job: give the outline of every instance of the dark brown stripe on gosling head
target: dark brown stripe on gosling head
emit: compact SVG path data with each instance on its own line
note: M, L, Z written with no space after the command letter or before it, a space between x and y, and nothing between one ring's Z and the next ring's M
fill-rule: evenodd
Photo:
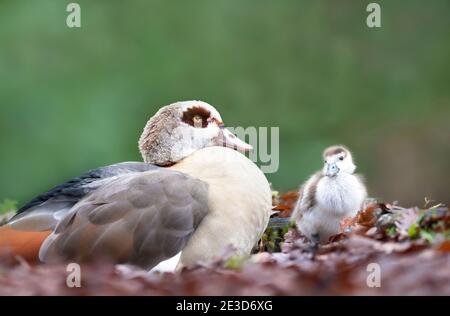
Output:
M348 152L349 152L347 148L343 146L339 145L334 145L336 146L331 146L324 150L323 155L324 158L332 156L337 154L342 153L344 154L344 157L347 156Z

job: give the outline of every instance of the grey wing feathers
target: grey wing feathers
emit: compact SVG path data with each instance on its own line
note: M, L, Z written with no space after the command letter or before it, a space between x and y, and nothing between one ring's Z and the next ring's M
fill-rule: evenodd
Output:
M315 196L318 183L322 177L322 172L317 172L311 176L301 187L299 193L299 198L297 202L294 210L291 217L292 219L299 220L303 213L311 209L316 203Z
M83 261L99 256L107 257L115 262L124 262L138 265L150 269L162 261L174 256L183 249L192 234L208 211L208 185L203 182L176 171L161 168L154 171L150 171L137 175L123 176L101 187L75 206L59 223L56 230L46 240L40 250L40 258L44 261L51 261L57 259Z
M17 213L9 222L17 229L30 230L46 230L54 228L55 221L55 217L58 218L62 216L84 197L115 177L125 174L131 173L142 172L159 168L150 164L139 162L124 162L91 170L84 174L54 187L48 191L36 197L19 209ZM26 221L22 220L26 217Z

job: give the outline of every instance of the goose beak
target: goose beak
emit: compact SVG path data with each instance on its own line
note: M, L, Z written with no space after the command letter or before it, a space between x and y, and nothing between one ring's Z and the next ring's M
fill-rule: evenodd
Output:
M222 126L220 126L220 130L219 135L215 138L214 143L214 145L226 147L242 152L249 152L253 150L253 147L250 145L241 140L235 135L229 131L229 130Z
M325 172L325 176L332 177L336 176L340 170L336 163L329 163L331 164L326 164Z

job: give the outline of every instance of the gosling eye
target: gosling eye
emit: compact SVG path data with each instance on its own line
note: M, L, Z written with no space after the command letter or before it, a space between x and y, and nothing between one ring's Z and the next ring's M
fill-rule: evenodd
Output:
M343 161L344 159L344 157L342 156L338 158L340 159L339 160Z

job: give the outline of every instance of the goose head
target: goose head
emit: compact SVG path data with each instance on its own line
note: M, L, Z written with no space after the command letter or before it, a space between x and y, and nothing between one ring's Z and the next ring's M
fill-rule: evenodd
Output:
M147 123L139 140L139 149L144 161L144 162L162 166L172 165L196 151L203 148L213 146L222 146L231 148L243 152L251 151L253 147L238 138L226 128L218 111L210 104L200 101L181 101L162 107Z
M350 152L346 147L339 145L334 145L324 150L323 156L324 160L323 175L330 177L335 177L340 174L353 174L356 168L353 162L352 156Z

